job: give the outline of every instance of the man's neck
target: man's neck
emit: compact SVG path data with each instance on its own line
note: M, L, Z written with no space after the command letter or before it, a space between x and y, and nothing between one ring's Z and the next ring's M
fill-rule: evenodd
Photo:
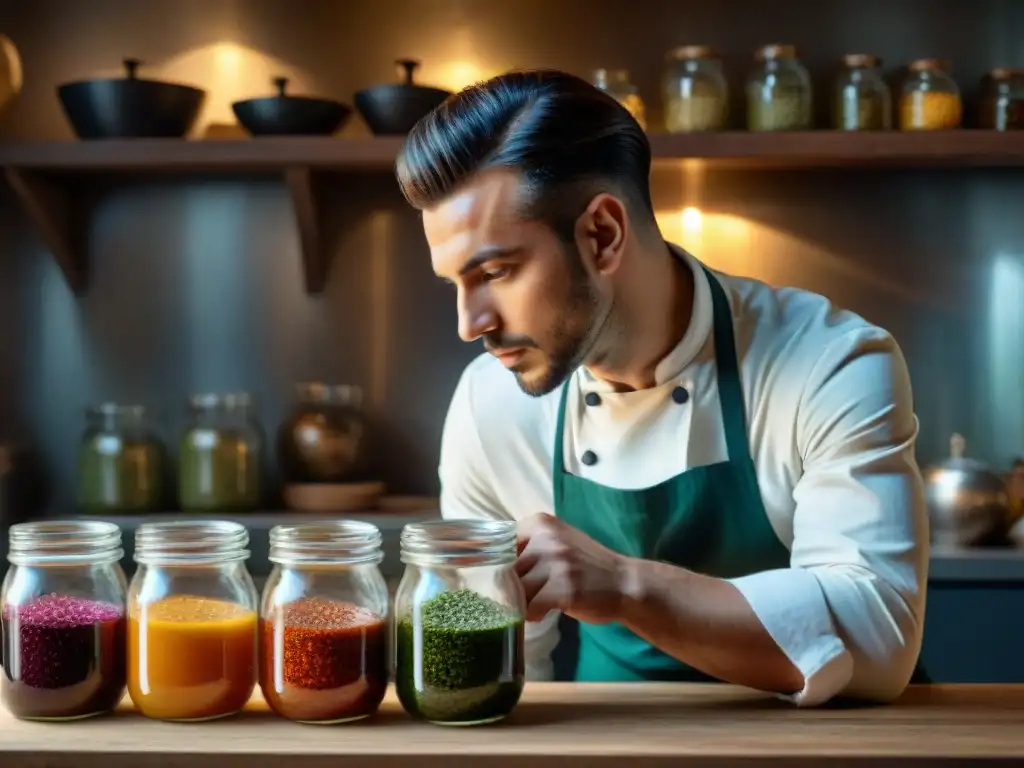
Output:
M632 391L656 386L655 372L658 365L678 344L685 334L690 322L694 298L694 279L690 267L674 254L664 242L659 242L627 260L627 272L622 274L613 317L604 340L598 346L598 351L587 365L588 371L621 391Z

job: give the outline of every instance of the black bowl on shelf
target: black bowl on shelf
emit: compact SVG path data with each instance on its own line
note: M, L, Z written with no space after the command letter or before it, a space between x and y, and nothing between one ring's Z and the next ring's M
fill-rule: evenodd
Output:
M286 94L288 78L278 77L272 81L278 91L277 95L237 101L232 104L232 109L240 124L253 136L332 135L343 126L352 113L352 108L346 104L328 99Z
M81 139L150 138L182 138L191 130L205 98L206 92L194 87L165 81L141 79L136 76L141 62L136 59L125 59L123 63L126 73L125 78L95 79L66 83L58 86L57 93L65 114L75 134Z
M444 89L413 84L414 72L419 65L417 60L403 59L396 62L404 82L373 86L357 92L354 98L356 107L374 135L406 135L419 120L445 101L452 93Z

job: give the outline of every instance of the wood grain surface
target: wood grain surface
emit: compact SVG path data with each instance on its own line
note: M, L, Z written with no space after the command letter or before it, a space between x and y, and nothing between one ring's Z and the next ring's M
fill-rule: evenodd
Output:
M0 764L5 768L217 768L281 764L282 768L368 767L403 768L524 765L532 768L619 765L635 766L773 764L854 765L867 763L912 765L971 764L989 760L1024 760L1024 685L996 686L953 685L912 687L899 702L886 706L832 706L804 710L765 695L732 686L671 684L530 684L517 711L502 724L471 728L442 728L408 719L391 693L376 718L341 726L301 726L272 716L258 694L240 716L202 724L176 724L150 721L136 714L127 700L115 715L73 723L45 724L18 721L5 711L0 722Z

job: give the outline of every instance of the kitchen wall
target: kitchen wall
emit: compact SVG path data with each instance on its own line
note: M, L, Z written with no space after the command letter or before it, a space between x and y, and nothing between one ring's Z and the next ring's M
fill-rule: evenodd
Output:
M86 297L71 296L55 264L4 192L0 192L0 428L25 431L42 448L56 485L56 509L65 508L72 495L74 455L84 405L106 399L144 401L160 408L168 437L180 428L185 395L196 390L246 388L260 395L264 423L272 429L287 412L291 381L312 377L362 384L368 390L380 476L397 492L434 493L438 438L448 398L462 367L479 349L458 341L453 296L432 276L421 230L388 175L338 178L329 201L338 243L328 291L313 298L303 293L296 229L284 190L275 180L218 179L120 185L91 196L95 214L89 235L92 281ZM452 87L512 66L553 66L584 74L596 66L629 67L659 125L657 89L664 51L680 43L709 42L726 55L732 83L740 84L755 47L766 42L795 42L819 81L820 94L841 53L867 51L881 55L893 71L912 57L947 57L970 98L982 73L994 65L1024 65L1024 4L1010 0L874 0L785 3L593 0L498 2L391 0L356 2L257 0L82 0L0 4L0 31L12 37L24 59L25 91L0 120L0 139L69 139L53 88L62 81L117 73L121 57L140 56L150 74L212 89L197 131L230 121L230 101L269 92L272 75L292 77L290 90L349 99L360 86L393 79L392 59L403 55L423 58L422 81ZM658 169L652 184L666 237L681 242L714 267L819 291L895 332L910 362L921 428L919 455L924 464L943 456L953 430L966 434L969 452L1004 466L1024 445L1024 171L709 172L696 166ZM356 117L345 135L367 133Z

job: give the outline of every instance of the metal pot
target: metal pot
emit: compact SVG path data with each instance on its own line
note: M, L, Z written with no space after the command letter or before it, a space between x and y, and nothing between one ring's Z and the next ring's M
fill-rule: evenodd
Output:
M438 106L452 94L447 90L413 84L414 72L419 65L417 60L403 59L395 62L403 79L402 83L373 86L357 92L353 98L357 108L374 135L404 135L410 132L418 121Z
M281 424L278 436L278 451L281 468L287 483L348 483L363 480L366 468L365 423L362 411L362 394L359 387L350 385L329 385L318 382L297 384L297 404L290 417Z
M288 78L278 77L272 81L278 91L277 95L233 102L232 109L240 124L253 136L319 135L332 135L341 127L352 113L352 108L344 103L328 99L286 94Z
M931 521L932 541L938 544L963 547L1006 544L1012 519L1008 495L1004 478L981 462L965 457L965 438L955 433L950 440L950 459L938 465L928 468L924 473L926 500Z
M126 78L96 79L63 84L58 87L58 95L66 115L76 135L81 139L128 138L182 138L188 133L197 117L205 97L205 91L189 86L163 81L138 79L137 71L142 62L136 59L125 59L123 63L126 73Z

